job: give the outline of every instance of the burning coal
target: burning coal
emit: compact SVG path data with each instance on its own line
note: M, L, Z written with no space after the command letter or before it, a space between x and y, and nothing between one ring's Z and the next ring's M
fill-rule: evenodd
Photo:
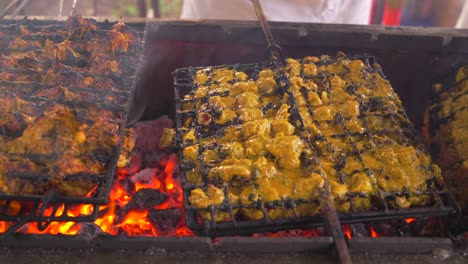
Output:
M181 185L177 154L162 151L159 147L159 142L164 128L169 128L173 126L172 121L165 117L156 120L136 123L133 127L136 135L136 146L126 167L117 169L109 198L109 204L99 207L99 215L94 224L69 222L53 222L43 231L39 229L37 223L28 223L17 231L29 234L60 234L69 235L105 233L112 235L141 236L193 236L194 234L186 225L183 204L183 193ZM343 225L342 229L347 239L357 236L364 237L427 235L443 234L442 224L433 218L428 221L420 221L414 218L409 218L404 220L370 225ZM281 231L273 233L252 234L255 237L308 237L327 236L327 230L323 227L305 229ZM92 213L92 205L82 205L69 208L67 215L71 216L88 215ZM25 205L14 201L9 208L9 214L15 214L24 209ZM0 232L5 232L13 223L0 221ZM44 215L52 215L53 208L47 208ZM56 215L61 214L65 208L61 207L57 210Z
M135 150L127 167L118 169L116 173L108 204L99 208L99 218L93 223L103 231L112 235L124 234L130 236L157 236L161 235L182 236L189 236L194 235L185 225L180 179L177 156L172 153L162 153L159 148L159 142L163 128L172 127L172 121L164 117L154 121L136 123L133 128L136 132L137 141ZM19 232L34 234L56 234L77 235L82 227L81 223L67 222L52 222L48 228L43 231L39 230L36 223L29 223L22 227ZM92 205L79 205L68 210L68 216L89 215L92 210ZM8 222L0 222L0 232L4 232L13 224ZM11 205L10 210L20 210L23 205L18 202ZM44 215L51 215L53 208L48 208ZM57 210L56 215L63 213L63 206Z

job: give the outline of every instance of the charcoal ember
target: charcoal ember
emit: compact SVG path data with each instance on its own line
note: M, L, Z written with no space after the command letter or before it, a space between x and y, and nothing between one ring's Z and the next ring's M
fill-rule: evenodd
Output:
M156 168L146 168L131 176L130 181L134 183L140 182L139 183L151 184L157 176L158 175L162 173L162 172L160 169Z
M99 226L93 223L83 222L85 223L81 223L81 225L80 229L77 234L77 235L82 237L86 239L93 239L97 237L98 236L107 234L99 227Z
M131 199L129 203L125 207L123 210L133 210L142 211L159 205L165 202L169 197L167 194L156 189L143 188L145 189L141 189L134 194L133 194Z
M172 233L178 228L181 223L182 217L182 211L178 208L172 208L159 210L153 208L149 210L147 217L148 221L155 227L160 235L167 235Z
M136 122L133 126L136 134L136 147L146 153L157 152L160 150L159 146L161 137L162 137L164 127L165 128L173 128L173 121L166 116L163 116L155 120L149 121Z
M105 217L105 216L110 214L112 210L114 210L118 212L118 210L119 212L121 208L122 207L117 204L116 203L115 208L112 208L112 206L108 206L104 208L99 210L98 214L98 218L100 218Z
M376 233L380 235L381 236L387 237L388 236L399 236L400 234L398 228L388 223L376 223L372 225L372 226Z
M126 180L122 180L121 182L120 180L120 185L123 190L127 193L133 193L135 190L135 185L132 181Z
M350 225L353 237L361 238L366 237L371 237L371 235L369 231L369 229L365 224L359 223L357 224L352 224Z

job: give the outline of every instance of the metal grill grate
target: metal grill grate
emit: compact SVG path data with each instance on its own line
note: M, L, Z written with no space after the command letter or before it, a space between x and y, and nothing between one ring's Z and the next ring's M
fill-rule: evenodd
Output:
M61 194L51 185L59 171L44 165L62 158L60 148L53 149L47 154L17 152L2 153L9 161L22 160L34 164L34 170L24 169L10 170L3 174L3 181L15 181L21 192L0 193L0 220L16 222L7 233L13 231L26 222L38 222L39 229L43 230L53 221L72 221L76 222L91 221L97 218L99 206L107 203L108 197L121 147L131 100L136 83L135 78L142 55L142 44L137 32L130 29L125 29L128 34L136 34L135 42L131 43L126 51L117 51L109 56L100 53L94 57L88 52L91 41L105 45L112 44L110 30L114 24L86 20L97 27L92 39L69 35L68 39L73 47L81 56L50 59L41 45L50 42L52 46L64 42L67 22L47 21L33 21L25 19L18 21L0 21L0 30L2 37L0 44L1 61L0 66L0 93L3 98L10 98L25 103L24 114L36 113L41 118L50 108L59 106L70 110L79 123L90 125L99 120L117 127L117 131L105 131L106 136L113 137L115 143L109 153L92 153L92 159L104 163L104 171L97 173L66 173L60 176L62 180L69 183L88 184L90 189L86 196L74 196L68 197ZM69 209L79 205L88 205L89 209L87 214L73 215L69 213ZM0 137L14 138L19 135L13 134L4 127L0 127ZM10 55L22 53L25 58L8 61ZM86 61L91 58L101 59L102 61ZM103 47L90 47L92 51ZM106 67L101 67L100 63L108 63ZM32 191L27 191L27 186L32 186ZM71 34L80 34L78 30ZM64 52L67 56L72 53ZM111 70L115 66L118 70ZM21 209L15 208L21 205Z
M232 75L232 79L224 84L212 79L220 70L244 71L252 80L257 80L260 71L265 68L275 70L275 65L267 62L258 64L240 65L224 65L205 68L190 68L175 70L174 75L176 106L177 140L180 147L180 155L187 221L189 227L199 234L214 236L270 231L323 225L323 217L317 212L320 203L318 197L311 199L279 199L267 202L259 199L249 204L230 201L230 192L231 184L208 177L210 170L219 165L220 161L205 162L203 152L210 149L217 151L221 146L219 139L228 130L234 126L239 130L243 122L237 117L223 124L212 122L208 124L200 124L196 120L204 115L213 120L219 119L221 114L218 109L207 107L209 100L215 96L227 97L231 92L228 88L217 91L208 89L206 93L197 94L193 93L202 86L208 87L212 85L219 87L228 83L227 87L240 81L240 77ZM391 91L389 98L379 97L364 98L362 96L355 100L359 105L359 120L362 120L364 131L357 133L351 131L345 124L348 120L339 114L334 115L333 120L319 122L315 118L312 123L320 129L322 124L339 126L343 133L324 136L312 132L299 105L304 106L310 116L314 117L314 108L307 99L307 90L303 87L295 92L290 89L294 77L301 77L304 81L312 80L318 85L317 92L329 91L330 84L329 78L340 74L328 74L324 71L308 76L304 74L304 63L311 63L303 60L299 63L301 71L295 74L293 69L286 67L286 71L276 71L276 82L275 95L285 97L290 108L289 122L295 126L296 132L316 155L302 155L301 160L308 173L316 172L324 178L330 177L323 170L321 159L326 153L342 157L332 165L343 184L354 174L346 175L342 172L344 162L350 157L356 158L369 180L375 179L375 172L364 164L362 154L372 150L370 146L358 148L357 143L365 139L371 141L374 146L383 147L392 144L399 144L403 146L415 146L415 133L395 93ZM434 177L426 179L424 188L412 190L410 186L393 191L384 190L374 181L372 186L376 193L354 192L347 191L344 197L334 199L337 205L347 205L348 209L341 208L340 219L342 223L349 223L431 215L446 215L457 211L457 206L441 180ZM343 61L361 60L365 65L358 74L368 77L385 79L373 57L363 56L342 56L337 58L324 57L313 63L317 68L331 66ZM198 188L205 191L210 184L223 190L225 199L222 203L202 208L194 206L189 201L191 191ZM388 126L381 129L371 129L367 123L370 115L388 122ZM198 146L196 162L188 160L184 152L184 148ZM356 92L361 84L346 80L349 85L344 87L347 94L360 96ZM340 152L329 140L339 140L351 148L349 152ZM246 209L255 211L262 215L255 221L238 212ZM200 86L195 80L199 71L204 71L209 78ZM274 107L279 108L278 104L265 104L258 108L265 114ZM419 198L425 202L418 204L414 200L410 209L400 203L415 199ZM365 208L357 206L355 202L369 199L369 206ZM190 130L194 131L196 142L184 137ZM278 218L270 216L275 211L281 210L283 216ZM387 137L387 141L376 142L375 135ZM236 178L239 184L249 184L248 180ZM425 173L431 174L432 167L422 168ZM415 151L421 154L425 151L416 147ZM369 84L371 89L376 85L372 80ZM345 78L349 71L344 71L341 77ZM304 213L304 208L310 209L310 213ZM200 174L200 182L195 182Z

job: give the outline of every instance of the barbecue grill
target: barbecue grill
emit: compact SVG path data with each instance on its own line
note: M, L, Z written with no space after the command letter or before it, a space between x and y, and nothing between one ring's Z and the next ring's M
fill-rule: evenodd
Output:
M223 133L231 134L230 128L236 127L240 129L248 123L231 112L217 109L215 101L223 103L220 98L227 98L241 81L261 81L263 69L273 69L274 86L272 94L279 95L279 102L266 104L260 109L265 117L270 109L279 107L285 94L291 113L288 122L297 128L295 134L300 136L314 153L323 153L329 151L321 149L316 145L323 144L333 153L337 153L332 144L321 134L310 130L309 126L320 127L319 121L313 120L314 124L307 120L315 115L305 85L295 93L290 87L294 72L287 75L280 60L279 48L276 46L258 1L253 2L269 45L269 62L255 64L211 66L206 68L193 68L179 69L174 72L176 107L177 141L180 151L185 206L188 211L187 222L189 227L200 234L215 236L244 233L273 231L286 228L302 228L306 222L310 225L314 223L303 216L314 216L321 203L324 215L320 219L322 223L333 221L335 209L324 196L330 196L328 180L323 171L323 165L316 155L301 157L308 174L315 172L320 174L325 181L324 191L319 191L319 198L308 200L301 199L270 200L255 199L248 203L239 201L231 193L226 174L220 177L224 180L218 183L211 174L215 167L224 164L207 157L222 145L217 144ZM395 140L396 144L415 145L415 132L399 101L389 94L390 104L383 98L358 99L361 114L357 117L363 120L364 134L352 132L345 124L345 118L338 113L330 124L336 123L343 132L330 137L344 140L352 146L352 152L343 155L354 157L361 163L370 182L375 176L371 168L366 166L361 155L376 146L383 145L375 140L374 136L385 135ZM404 209L397 200L412 197L426 198L430 197L423 211L427 214L437 214L442 215L455 212L457 206L440 179L434 174L432 178L426 180L426 190L410 191L411 186L402 190L389 192L374 183L378 194L369 196L366 192L347 193L345 201L350 204L350 214L345 214L343 219L349 221L357 220L363 222L376 219L367 219L369 215L360 216L360 212L366 211L372 208L358 209L354 203L371 198L374 211L381 211L379 215L386 219L410 217L412 209ZM316 68L340 67L339 63L344 60L363 63L367 65L360 73L368 81L372 79L371 75L376 73L384 80L386 79L373 57L359 56L332 59L325 57L310 59L315 72L306 74L303 59L298 70L303 81L310 80L319 84L319 92L325 92L331 77L337 76L344 77L335 73L329 74L324 70L317 72ZM383 125L381 130L371 129L368 123L371 114L390 122L390 126ZM365 149L358 149L355 136L362 136L373 142L374 147ZM207 194L213 202L207 206L194 204L190 199L194 194L201 199ZM343 157L334 166L344 185L346 176L341 172L348 157ZM356 96L359 83L352 82L351 86L346 87L346 92ZM301 112L297 99L300 99L303 109L305 100L307 110ZM233 178L241 182L248 180L256 175L245 178ZM232 84L232 91L221 87ZM250 188L240 183L232 183L243 188ZM432 174L432 168L428 166L425 170ZM234 173L244 174L237 167ZM371 89L377 88L374 79ZM202 178L196 181L193 175L197 175ZM257 133L263 131L258 124ZM337 227L330 225L331 232ZM219 152L215 156L225 155ZM252 221L260 223L251 225ZM242 89L246 91L252 91L247 88ZM383 144L394 144L389 142Z
M88 109L95 109L99 114L102 110L112 114L110 122L121 127L117 132L118 142L112 150L112 154L108 157L101 157L107 160L106 171L103 175L98 175L83 173L66 175L64 180L72 182L78 182L82 181L94 184L94 188L85 196L65 196L54 189L46 188L44 193L37 192L33 193L0 194L0 220L17 222L2 236L8 235L27 222L37 222L40 230L45 230L52 221L90 222L97 218L99 206L107 203L121 147L131 101L136 84L137 67L140 63L142 50L141 42L137 44L126 52L116 52L114 59L118 60L121 73L120 77L108 72L88 72L82 69L84 62L79 60L69 61L66 65L55 62L50 67L56 67L57 81L50 83L41 82L42 73L29 69L21 69L3 68L1 73L13 73L28 76L31 81L0 81L0 92L2 96L9 95L17 96L29 104L38 106L38 111L42 111L55 105L64 105L77 113L77 119L83 123L93 123L92 118L100 118L96 116L88 116ZM65 29L66 22L48 21L40 21L24 19L15 21L4 20L0 21L0 30L5 36L2 40L1 52L5 54L16 51L5 47L13 38L21 38L26 41L51 41L56 44L65 40L54 31ZM4 177L37 187L44 187L51 179L51 175L47 173L40 173L36 171L9 171ZM9 158L19 157L27 159L37 163L50 162L60 157L60 153L54 153L50 155L22 154L8 154ZM55 98L48 98L37 94L62 84L66 87L65 93L70 92L67 96L64 94ZM107 22L96 23L97 29L96 35L105 40L114 24ZM81 215L70 215L69 209L78 205L89 205L88 213ZM97 80L93 86L86 85L78 80L89 77ZM40 35L21 36L20 30L45 33ZM41 52L29 45L21 52L32 51ZM18 210L17 205L19 201L22 205L22 209ZM4 130L0 136L8 136ZM45 71L49 69L44 63Z

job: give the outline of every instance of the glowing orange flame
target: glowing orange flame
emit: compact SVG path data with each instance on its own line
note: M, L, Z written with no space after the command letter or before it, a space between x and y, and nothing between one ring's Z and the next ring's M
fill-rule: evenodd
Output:
M408 224L412 224L411 223L417 220L414 218L407 218L406 220L405 218L405 222Z
M158 234L157 233L152 226L146 219L147 211L145 212L137 212L133 211L129 213L128 213L125 219L119 224L116 226L125 230L127 234L131 236L138 235L152 235L157 236Z
M173 177L178 169L177 156L171 155L168 159L161 162L161 167L165 168L151 176L151 181L139 182L134 183L134 188L126 187L132 173L136 173L133 168L128 171L121 169L116 173L116 179L110 192L108 204L99 208L99 218L93 222L105 232L112 235L118 235L124 233L129 236L159 236L158 229L147 218L149 210L139 211L132 210L123 216L119 216L119 210L127 205L131 200L133 194L142 189L148 188L157 189L169 195L169 199L162 204L154 207L154 209L159 209L178 208L183 210L183 198L181 184ZM76 235L81 228L81 224L70 222L52 222L45 230L41 231L35 223L28 224L20 231L31 234L57 234ZM273 233L257 234L253 236L282 237L292 236L309 237L313 237L323 235L315 229L305 229L301 230L280 231ZM93 210L93 205L79 205L68 209L67 214L69 216L90 215ZM181 225L169 235L172 236L194 236L193 232L185 225L185 219L183 219ZM18 202L11 202L9 214L15 215L22 209L22 205ZM352 239L352 231L350 225L343 225L343 230L344 234L348 239ZM5 232L13 223L0 221L0 232ZM379 236L372 226L370 226L370 235L374 238ZM45 214L50 216L53 212L53 208L47 208ZM63 206L57 209L56 215L61 215L64 209ZM416 220L408 217L405 221L409 224Z
M175 155L173 155L168 161L165 167L164 173L166 174L166 188L167 190L171 190L174 189L175 186L173 176L173 172L177 162Z
M99 208L100 215L94 223L102 229L103 231L112 235L117 235L123 232L130 236L159 236L158 231L147 219L148 210L141 211L131 211L126 214L123 219L118 219L118 210L126 205L130 202L132 195L141 189L147 188L158 189L168 194L170 199L154 208L157 209L178 208L183 209L182 189L180 183L174 179L174 173L178 167L176 155L171 155L168 160L164 160L161 165L164 166L163 175L153 175L150 182L136 182L133 190L127 190L124 186L124 182L131 180L127 177L137 172L131 167L128 172L120 168L116 174L116 179L109 196L109 203ZM34 234L57 234L76 235L79 231L82 225L72 222L52 222L45 230L41 231L35 222L24 226L21 231L25 233ZM66 214L69 216L90 215L93 210L93 205L81 205L69 208ZM193 232L182 222L182 226L169 235L175 236L193 236ZM12 202L8 213L15 216L21 209L22 205L18 202ZM0 232L5 232L13 223L0 221ZM62 206L57 209L55 215L62 215L64 208ZM53 208L51 207L46 209L45 214L50 216L53 212Z
M346 236L348 240L352 238L352 231L350 226L348 225L343 225L343 227L342 227L344 235Z
M378 237L378 234L377 233L371 225L370 227L370 233L372 238L374 238Z

